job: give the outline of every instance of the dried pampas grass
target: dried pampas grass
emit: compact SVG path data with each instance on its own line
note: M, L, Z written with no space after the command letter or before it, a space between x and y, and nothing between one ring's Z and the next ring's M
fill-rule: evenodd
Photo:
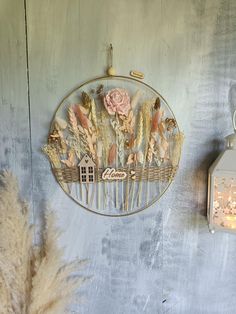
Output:
M15 179L6 173L1 177L0 198L0 313L4 314L13 313L27 313L28 298L29 298L31 286L31 280L29 280L31 269L32 247L31 248L32 238L32 233L28 221L29 212L26 204L22 203L18 198L18 187Z
M79 120L81 124L82 127L88 130L89 128L89 124L87 116L83 113L82 108L82 106L78 104L79 105L74 105L73 109L76 116Z
M56 314L65 313L66 308L82 283L85 279L74 275L82 262L77 260L64 266L62 261L63 251L57 247L59 232L55 225L55 218L53 213L47 213L45 216L46 225L43 235L43 244L39 247L35 247L32 243L32 228L29 223L29 211L27 205L19 199L18 192L18 186L15 178L6 171L0 177L1 184L0 185L0 314Z
M109 166L113 165L116 159L117 150L117 146L116 144L112 144L109 151L108 158L108 164Z

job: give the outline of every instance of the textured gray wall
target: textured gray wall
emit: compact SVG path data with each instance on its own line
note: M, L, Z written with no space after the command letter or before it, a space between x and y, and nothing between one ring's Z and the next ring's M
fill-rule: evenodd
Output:
M80 308L79 314L155 314L159 313L178 314L234 314L236 310L236 239L234 235L220 233L212 236L208 231L206 220L206 175L208 167L222 146L222 138L232 131L229 114L236 101L236 1L227 0L39 0L0 0L0 168L10 168L20 177L22 192L32 204L34 221L38 222L44 203L48 201L58 214L60 226L65 230L60 243L65 247L65 258L71 259L78 255L82 258L91 258L86 272L94 276L93 281L82 288L82 293L85 299ZM109 218L97 216L80 208L62 192L52 176L48 162L39 149L45 143L50 121L57 105L68 92L86 80L102 74L106 63L106 45L111 42L114 46L114 61L118 74L128 75L130 69L137 69L145 72L146 82L155 88L168 100L186 137L180 168L177 178L160 202L142 213L126 218ZM27 55L29 74L27 78Z

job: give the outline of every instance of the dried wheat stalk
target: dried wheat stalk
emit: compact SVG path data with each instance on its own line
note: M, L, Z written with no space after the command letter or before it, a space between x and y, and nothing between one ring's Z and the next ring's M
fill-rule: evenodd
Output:
M86 137L86 146L88 151L92 157L95 162L97 160L97 156L96 152L97 148L96 144L97 140L97 136L95 132L94 132L90 129L88 130L84 129L84 133Z
M87 140L87 137L85 131L82 126L78 125L78 127L80 138L80 143L83 153L89 153L90 151Z
M124 166L125 156L124 151L125 141L125 137L123 131L131 132L133 131L132 120L134 121L132 110L131 110L129 114L129 119L124 118L124 116L119 116L125 119L123 121L123 125L121 128L118 115L116 115L116 120L111 120L110 122L112 127L115 132L116 143L116 147L118 151L118 153L116 157L116 167L118 167L120 161L121 166ZM120 183L116 182L115 192L116 196L116 208L118 208L118 201L119 195L118 197L119 191L119 184ZM121 186L122 190L122 204L123 202L123 182ZM125 125L125 121L127 122L130 118L130 124L126 124L126 127ZM128 126L128 125L129 125L129 129Z
M91 99L91 119L94 126L97 132L98 127L97 116L96 111L96 107L94 99Z
M72 275L78 270L78 266L83 262L76 261L63 266L62 251L58 248L57 243L59 232L55 226L55 218L52 213L46 214L46 228L44 232L44 240L42 246L37 248L32 244L32 228L29 223L29 213L28 206L18 198L18 186L15 178L10 174L6 172L0 176L1 185L0 186L0 313L7 314L60 314L64 313L70 301L84 280Z
M110 146L109 148L109 144L110 145L109 141L109 137L107 123L107 114L104 109L104 111L102 111L101 116L100 132L99 132L102 139L103 144L102 157L103 166L106 167L107 167L108 163L108 158ZM107 183L108 182L104 181L104 195L103 206L105 209L108 199L108 190Z
M56 147L50 144L47 144L43 146L42 150L48 157L48 158L50 161L53 168L61 168L62 165L61 164L60 156L58 152ZM61 181L60 182L60 183L63 189L67 192L69 192L69 188L67 184Z
M146 161L148 152L148 145L150 137L151 127L151 108L153 104L153 100L152 100L144 103L141 110L142 110L143 121L144 127L144 141L145 145L144 152L144 160L142 170L143 171L146 165ZM142 190L143 186L142 179L141 179L138 190L137 197L138 206L140 206L142 199Z
M48 157L53 167L57 168L61 168L61 161L58 153L57 148L52 145L48 144L45 144L42 149L43 151Z
M141 90L137 90L132 98L131 103L131 108L134 110L138 103L143 93Z
M91 134L92 134L91 137L92 144L89 145L92 146L92 147L94 151L93 158L97 164L99 168L98 151L97 139L98 133L98 122L97 118L96 107L94 99L89 96L90 106L90 113L89 118L91 119L93 126ZM95 184L97 185L93 185L93 187L92 194L90 198L89 204L90 208L92 206L95 192L96 187L99 191L99 184ZM97 194L99 194L98 192Z
M80 136L78 128L77 119L75 115L74 111L72 107L69 107L68 112L68 116L70 124L69 130L73 135L74 141L72 141L71 145L73 149L74 149L77 156L80 160L81 152L81 145Z
M145 103L142 108L143 117L144 121L144 141L146 145L145 150L145 155L147 154L148 144L147 144L149 140L150 136L151 128L151 103Z
M87 93L83 91L82 94L83 107L79 107L82 109L84 109L89 112L89 117L91 120L97 132L98 128L98 124L97 120L96 107L94 99L88 94Z
M106 124L106 114L104 110L101 115L101 123L100 132L103 144L103 163L106 168L107 165L108 156L109 150L109 141L108 128Z

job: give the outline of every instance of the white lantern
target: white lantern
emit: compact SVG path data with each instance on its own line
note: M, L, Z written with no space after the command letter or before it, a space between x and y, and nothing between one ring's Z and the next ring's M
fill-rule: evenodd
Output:
M213 233L217 230L225 230L229 231L236 232L236 111L234 112L233 121L234 129L235 133L230 135L226 137L226 149L220 155L212 165L209 170L208 185L208 214L209 230Z

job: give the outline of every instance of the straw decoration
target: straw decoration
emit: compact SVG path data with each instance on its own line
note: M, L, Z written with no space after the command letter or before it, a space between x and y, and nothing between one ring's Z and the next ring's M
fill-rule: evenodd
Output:
M134 144L136 148L139 148L143 141L143 115L142 111L140 111L139 116L138 128L137 135L136 139Z
M80 138L80 134L78 128L77 119L75 115L74 111L72 107L69 107L68 112L69 123L70 123L69 129L73 136L73 140L72 141L71 140L69 145L73 148L78 158L80 159L81 155L81 150L82 150Z

